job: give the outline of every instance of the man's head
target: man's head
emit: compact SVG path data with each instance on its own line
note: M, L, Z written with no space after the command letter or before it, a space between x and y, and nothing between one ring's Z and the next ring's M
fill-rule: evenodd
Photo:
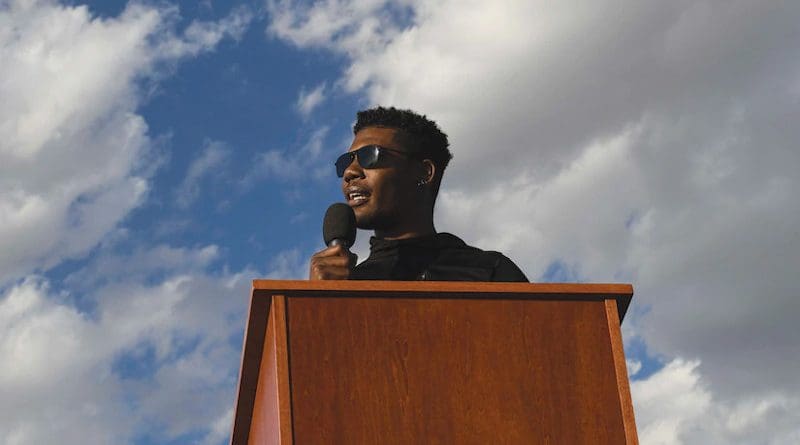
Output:
M421 159L428 159L432 161L437 171L436 177L432 184L432 190L434 197L438 194L443 172L452 158L452 153L448 150L449 144L447 135L441 131L436 123L410 110L402 110L394 108L378 107L364 110L357 113L357 121L352 129L355 136L363 129L370 127L378 127L395 129L398 141L408 152L413 153Z
M342 172L342 187L349 204L354 208L359 227L383 232L387 236L401 236L406 232L419 231L422 225L429 225L432 229L432 212L444 170L452 157L449 150L447 137L435 123L412 111L379 107L359 112L357 121L353 128L354 140L349 150L354 158ZM361 165L358 161L376 160L374 165ZM354 155L359 148L363 150L359 156ZM345 157L344 164L351 160Z

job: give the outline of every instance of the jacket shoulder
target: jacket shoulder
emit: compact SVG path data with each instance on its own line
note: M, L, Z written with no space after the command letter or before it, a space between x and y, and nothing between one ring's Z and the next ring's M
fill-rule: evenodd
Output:
M524 273L507 257L498 251L486 251L466 244L463 240L449 233L442 233L441 243L443 244L440 257L436 261L437 269L447 268L455 272L469 273L472 280L479 281L529 282Z

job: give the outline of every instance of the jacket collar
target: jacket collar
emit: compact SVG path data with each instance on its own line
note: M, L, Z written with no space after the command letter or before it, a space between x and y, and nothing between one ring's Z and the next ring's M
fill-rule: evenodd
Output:
M398 255L402 252L425 250L439 250L445 248L455 248L467 246L463 240L449 233L443 232L427 236L394 240L390 240L374 237L370 237L370 257L380 257Z

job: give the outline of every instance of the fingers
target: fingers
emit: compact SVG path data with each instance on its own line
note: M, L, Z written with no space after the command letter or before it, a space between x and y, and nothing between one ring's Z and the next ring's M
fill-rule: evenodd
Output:
M328 247L320 251L315 253L311 258L320 257L343 256L345 256L350 252L346 248L340 245Z
M325 249L313 255L310 262L309 280L344 280L348 279L358 257L341 246L333 246Z

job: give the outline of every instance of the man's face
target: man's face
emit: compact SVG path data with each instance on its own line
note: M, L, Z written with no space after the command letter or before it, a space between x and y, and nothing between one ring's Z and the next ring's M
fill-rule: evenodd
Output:
M381 154L382 160L376 168L365 169L360 166L356 158L345 171L342 180L342 189L348 204L352 207L355 213L358 228L365 229L390 231L402 227L406 220L419 217L419 205L416 185L419 175L420 163L398 153L386 152ZM348 151L353 151L372 144L407 153L409 151L397 141L395 129L379 127L367 127L357 133Z

